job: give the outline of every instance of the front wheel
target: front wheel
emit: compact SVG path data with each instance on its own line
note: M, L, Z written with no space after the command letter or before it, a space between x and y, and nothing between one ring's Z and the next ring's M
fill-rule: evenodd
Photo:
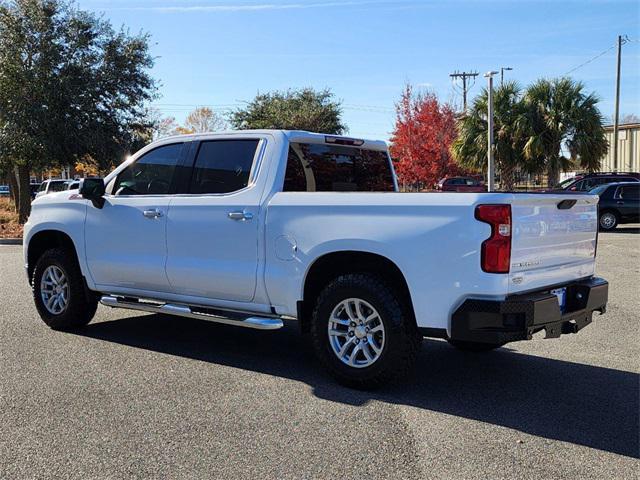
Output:
M606 231L611 231L615 229L619 223L617 215L615 213L608 211L609 212L604 212L600 214L599 221L599 225L601 230Z
M32 287L35 304L42 320L50 327L57 330L71 329L83 326L89 323L95 314L97 307L97 298L87 295L80 269L74 254L66 250L56 248L46 251L38 260L34 269L32 281Z
M337 278L326 286L318 297L312 316L311 335L316 355L328 371L341 383L351 387L365 389L375 388L407 374L413 365L420 343L415 326L394 290L375 274L346 274Z

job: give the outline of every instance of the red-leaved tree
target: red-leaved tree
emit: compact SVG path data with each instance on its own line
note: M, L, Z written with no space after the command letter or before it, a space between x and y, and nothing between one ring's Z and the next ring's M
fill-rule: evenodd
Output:
M447 104L440 103L434 93L415 94L411 85L407 85L404 90L400 102L396 105L397 117L395 127L391 140L392 144L390 150L392 156L397 162L395 166L401 185L417 188L432 188L437 181L445 176L461 174L460 169L451 157L450 147L457 135L454 110Z

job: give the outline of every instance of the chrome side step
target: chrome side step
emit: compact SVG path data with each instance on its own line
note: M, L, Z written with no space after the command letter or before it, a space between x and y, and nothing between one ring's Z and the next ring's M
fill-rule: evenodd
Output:
M101 297L100 303L107 306L115 308L120 308L173 315L193 318L225 324L263 330L271 330L278 329L283 327L283 321L279 318L274 318L254 316L240 316L237 318L231 318L220 315L203 312L194 312L188 305L182 305L166 303L157 303L127 299L109 295Z

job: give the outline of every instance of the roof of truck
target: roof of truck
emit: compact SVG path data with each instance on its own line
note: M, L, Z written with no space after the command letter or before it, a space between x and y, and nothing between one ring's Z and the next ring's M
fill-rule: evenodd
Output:
M177 135L163 138L152 143L161 142L166 142L167 140L188 138L193 139L203 139L220 137L224 136L247 135L267 135L277 133L283 134L290 141L295 141L299 142L304 141L315 143L333 143L327 141L327 138L349 141L353 140L363 142L354 146L373 149L387 149L387 144L385 141L351 137L343 135L326 134L299 130L261 129L254 130L233 130L217 132L211 132Z

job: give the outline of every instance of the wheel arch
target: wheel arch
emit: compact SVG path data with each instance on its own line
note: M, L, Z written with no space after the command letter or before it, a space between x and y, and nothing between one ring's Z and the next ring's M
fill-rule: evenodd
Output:
M34 268L37 262L44 252L52 248L63 248L73 253L78 261L78 253L75 245L71 237L66 233L60 230L50 229L42 230L34 234L29 240L27 247L27 270L29 282L31 285Z
M314 302L321 290L332 280L343 274L352 273L373 273L379 275L389 282L390 286L396 290L412 321L416 322L413 304L408 284L403 273L396 263L381 254L364 251L348 250L343 250L323 254L314 260L307 269L303 283L302 300L297 303L297 316L302 332L309 332L309 321L314 306Z

